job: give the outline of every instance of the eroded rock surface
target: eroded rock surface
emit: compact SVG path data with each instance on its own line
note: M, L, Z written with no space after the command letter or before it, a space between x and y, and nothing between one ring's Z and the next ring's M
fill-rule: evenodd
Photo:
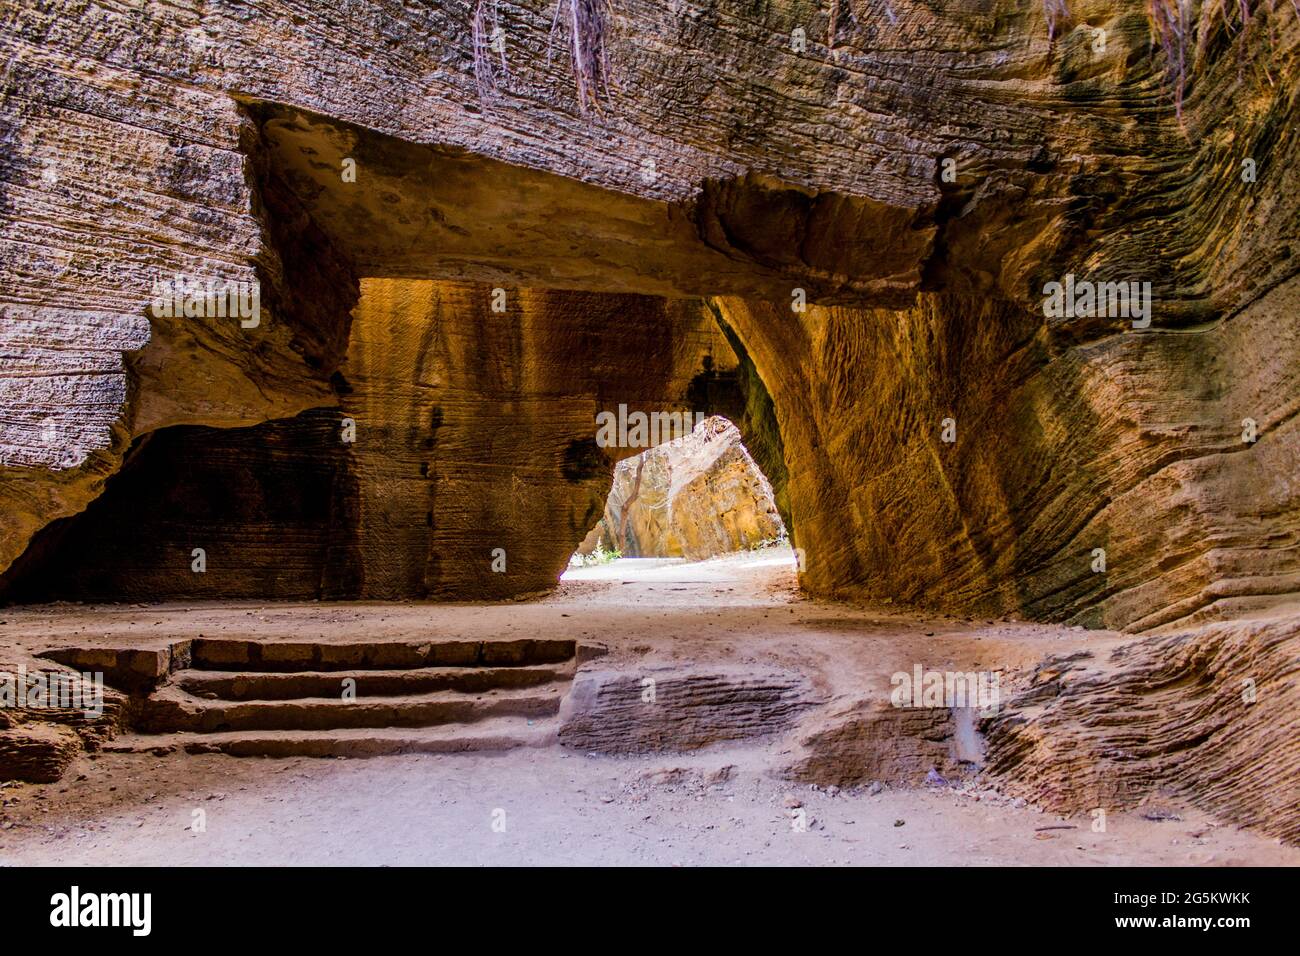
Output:
M13 780L38 783L51 783L61 779L68 766L82 751L81 743L76 733L67 728L52 724L35 723L20 725L0 730L0 780Z
M796 673L725 667L709 669L653 667L637 672L585 668L579 672L560 712L560 744L579 750L612 754L692 751L715 743L758 738L781 732L817 700L806 677Z
M1293 600L1300 577L1300 489L1286 476L1300 440L1300 405L1300 280L1292 280L1262 296L1231 318L1186 332L1115 330L1081 343L1040 316L986 299L924 295L909 312L813 307L802 317L777 306L724 300L721 314L746 342L750 356L772 395L791 475L788 487L794 542L807 552L802 584L816 593L908 603L959 614L1007 614L1132 630L1227 617Z
M502 1L510 64L480 95L468 8L381 0L345 9L318 0L136 4L17 0L0 14L0 569L6 598L168 596L486 597L546 588L600 513L612 465L632 449L596 454L594 413L629 401L664 409L695 403L706 352L736 378L738 421L806 558L802 586L816 594L1178 634L1154 640L1130 664L1063 687L1053 703L993 726L991 765L1050 800L1077 740L1094 742L1132 784L1172 780L1214 807L1295 837L1295 709L1232 703L1243 673L1286 702L1295 638L1245 617L1294 600L1300 585L1300 495L1293 474L1300 441L1300 255L1296 61L1300 24L1292 4L1246 4L1252 23L1235 30L1222 4L1190 3L1185 76L1175 79L1142 4L1127 0L1074 2L1049 31L1041 4L995 0L978 8L892 0L888 14L812 4L618 2L614 95L598 109L578 103L566 57L546 57L553 8L540 0ZM602 698L638 747L748 733L798 705L790 682L750 687L735 723L631 724L638 689L621 680ZM264 312L255 328L224 317L154 314L154 283L178 275L260 284ZM1151 283L1149 326L1119 314L1046 315L1044 286L1066 277ZM668 679L665 688L721 714L733 683ZM340 441L343 418L355 420L358 442ZM491 312L498 288L519 311Z
M1300 736L1295 732L1300 705L1300 632L1293 618L1216 624L1128 645L1104 661L1085 653L1043 663L996 718L987 722L988 768L1011 791L1057 811L1072 812L1131 807L1166 790L1208 810L1292 842L1300 841Z
M842 707L816 720L816 726L798 738L799 754L783 769L784 776L821 786L852 787L876 782L919 787L933 770L946 780L955 780L976 770L978 753L964 748L959 740L958 719L951 710L940 708L897 708L885 701L867 699Z
M144 435L169 426L251 427L346 403L353 316L368 314L361 279L453 280L503 288L707 298L753 372L743 407L769 415L754 446L806 561L808 590L1141 629L1256 609L1297 588L1296 499L1281 475L1296 446L1294 309L1298 172L1293 73L1300 25L1287 7L1256 10L1249 29L1234 32L1202 4L1179 109L1147 16L1127 0L1102 0L1071 10L1048 30L1040 7L1000 1L980 12L899 1L884 20L797 3L759 9L722 1L668 9L650 0L618 4L613 48L618 95L599 109L580 108L564 58L543 56L552 18L541 3L503 3L511 66L483 90L464 9L384 1L344 18L327 5L100 7L20 2L7 11L3 97L6 203L0 220L7 358L0 480L0 566L14 562L40 527L85 508ZM401 494L401 530L367 542L388 502L365 489L344 492L346 541L311 531L330 561L298 555L291 520L270 520L239 546L286 545L289 584L250 557L244 576L210 593L453 594L458 573L495 547L524 552L531 583L550 584L533 538L582 537L573 502L552 488L541 496L559 522L496 521L466 544L463 534L484 514L499 519L520 491L512 480L485 503L477 490L434 517L435 548L406 522L422 512ZM151 315L154 282L178 274L262 283L261 324ZM1043 317L1041 289L1066 274L1153 283L1152 326L1139 334L1125 316ZM556 367L608 369L610 406L637 391L624 344L556 341ZM512 454L515 475L550 466L549 439ZM476 415L513 398L509 376L484 379ZM433 422L384 452L395 464L419 457ZM371 544L400 551L392 574L373 565ZM592 324L620 336L639 323L608 317ZM956 442L937 441L945 418L956 421ZM1108 571L1091 571L1094 548L1107 549ZM323 456L294 437L287 454ZM409 381L397 367L379 392ZM511 590L487 577L483 593Z
M739 430L724 418L705 418L690 434L618 463L601 523L589 533L578 551L585 554L599 546L627 557L681 557L693 561L756 547L783 538L785 533L770 485L745 448Z
M86 750L97 750L117 733L127 717L129 702L123 694L95 682L102 675L65 669L30 657L20 657L0 663L0 781L58 782L72 762Z

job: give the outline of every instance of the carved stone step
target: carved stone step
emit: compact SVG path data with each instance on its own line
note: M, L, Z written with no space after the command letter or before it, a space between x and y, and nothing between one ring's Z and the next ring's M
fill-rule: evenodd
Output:
M278 672L238 672L187 670L178 672L173 679L174 685L199 698L239 701L262 700L289 700L297 698L340 698L346 680L354 681L352 687L359 698L411 695L441 691L480 693L495 689L534 687L572 679L574 666L570 663L486 668L445 667L382 671L370 670Z
M438 691L424 694L365 698L346 701L339 698L305 698L290 700L219 701L198 699L178 687L166 686L141 702L134 727L145 733L234 731L241 730L319 730L368 727L420 727L451 723L464 723L502 715L545 717L557 714L567 683L535 688L492 690L473 695L452 691Z
M557 720L514 716L491 718L468 724L456 723L433 727L405 728L351 728L323 730L240 731L215 733L133 734L120 737L103 747L106 752L156 753L220 753L243 757L365 757L417 753L450 753L502 751L525 746L547 746L555 741Z

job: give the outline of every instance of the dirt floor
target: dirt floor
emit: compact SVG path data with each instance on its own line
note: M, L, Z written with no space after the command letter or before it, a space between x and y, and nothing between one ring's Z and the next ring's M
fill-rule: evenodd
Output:
M11 784L0 790L0 864L761 864L1298 865L1300 850L1214 820L1172 800L1151 809L1109 814L1105 832L1094 832L1087 814L1064 820L995 793L977 780L954 785L819 790L776 777L790 742L780 735L681 755L593 756L556 745L491 754L397 756L347 760L238 758L215 755L96 754L83 757L58 785ZM601 666L633 668L687 661L782 666L805 673L828 704L868 691L887 695L890 673L913 666L1015 668L1080 647L1103 650L1131 636L1011 622L932 619L804 600L797 593L789 550L773 550L691 564L629 560L569 573L557 592L539 601L488 605L372 604L220 604L91 607L66 605L0 610L0 650L38 651L72 637L82 644L146 632L157 642L201 635L313 640L443 637L573 637L610 646Z

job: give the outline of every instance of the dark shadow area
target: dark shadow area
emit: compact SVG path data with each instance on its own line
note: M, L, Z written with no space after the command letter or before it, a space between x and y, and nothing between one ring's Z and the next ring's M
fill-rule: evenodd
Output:
M7 602L82 601L155 601L168 598L221 599L257 597L343 599L359 595L364 580L353 542L357 496L348 453L338 439L339 411L322 409L240 430L178 425L138 439L120 472L109 479L103 492L83 513L54 522L37 535L24 555L0 577L0 599ZM202 549L202 571L197 571L195 549Z

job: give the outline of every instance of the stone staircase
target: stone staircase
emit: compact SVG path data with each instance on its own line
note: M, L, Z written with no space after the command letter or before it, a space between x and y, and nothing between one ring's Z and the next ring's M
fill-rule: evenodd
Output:
M223 753L240 756L373 756L389 754L500 750L554 742L559 709L577 666L577 647L573 640L528 640L325 643L197 639L172 652L168 673L149 694L135 698L128 732L103 745L106 752Z

